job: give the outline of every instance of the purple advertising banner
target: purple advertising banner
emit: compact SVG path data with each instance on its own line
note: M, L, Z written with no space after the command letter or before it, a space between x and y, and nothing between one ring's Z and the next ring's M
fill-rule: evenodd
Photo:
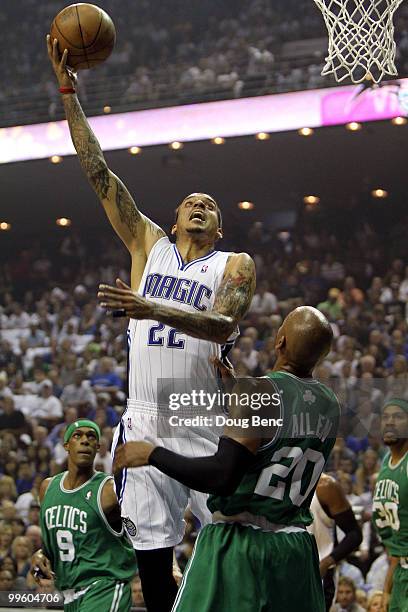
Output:
M296 130L303 127L313 128L346 123L353 121L361 122L390 119L397 116L408 114L408 79L364 90L362 86L350 86L247 98L99 116L89 120L104 150L125 149L134 146L142 147L170 143L174 141L189 142L210 139L217 136L228 137L251 135L260 132L269 133ZM0 129L0 163L46 158L55 155L70 155L74 153L66 121L41 124Z

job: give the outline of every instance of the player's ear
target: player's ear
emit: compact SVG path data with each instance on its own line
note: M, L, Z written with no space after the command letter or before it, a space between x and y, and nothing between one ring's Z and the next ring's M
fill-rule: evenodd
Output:
M171 231L171 235L175 235L177 232L177 224L174 224L172 227Z
M68 449L69 443L67 442L63 444L63 446L67 453L69 452Z
M223 231L221 227L220 226L217 230L216 236L216 240L219 240L223 238Z
M280 350L286 345L286 338L284 334L283 334L278 337L277 338L275 344L275 349Z

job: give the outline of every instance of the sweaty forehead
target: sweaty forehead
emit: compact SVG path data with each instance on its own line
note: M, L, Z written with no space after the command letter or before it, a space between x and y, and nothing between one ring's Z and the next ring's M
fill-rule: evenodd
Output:
M204 199L210 201L216 205L217 205L216 201L209 195L204 193L198 192L197 193L193 193L189 195L184 199L182 203L184 203L191 200L198 199Z
M382 414L385 415L394 415L399 414L397 415L405 416L407 413L400 407L396 405L389 404L383 409Z
M95 435L96 438L98 436L93 428L81 427L74 430L72 435L77 434L87 434L85 435L91 434Z

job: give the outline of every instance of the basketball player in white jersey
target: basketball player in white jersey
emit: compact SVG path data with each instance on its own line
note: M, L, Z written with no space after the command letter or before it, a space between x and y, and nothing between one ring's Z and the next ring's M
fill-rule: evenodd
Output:
M340 484L333 478L323 473L319 480L310 508L315 519L308 529L315 537L319 553L320 571L323 581L326 608L328 612L333 602L336 588L335 581L335 566L359 546L362 540L362 532L350 505ZM337 545L336 527L340 528L345 536Z
M222 222L220 209L212 197L203 193L194 193L185 198L178 207L172 233L176 238L175 246L170 242L164 231L139 210L125 185L108 167L99 144L87 121L75 92L75 78L66 68L67 53L59 55L57 42L47 38L48 53L58 80L72 140L82 167L103 206L112 225L131 255L131 289L118 280L116 288L100 287L99 299L109 309L115 309L132 318L128 330L129 354L129 403L117 431L115 444L135 439L153 441L192 456L215 453L218 441L214 433L201 430L192 439L166 440L156 439L161 407L157 379L190 379L198 387L215 379L215 370L209 361L210 356L222 357L236 335L238 321L247 313L255 288L255 270L253 261L247 254L224 253L215 249L216 242L222 238ZM172 575L173 546L182 540L184 529L183 514L189 500L193 511L204 525L210 518L204 494L194 492L150 467L140 470L126 470L117 484L125 524L137 553L139 570L144 596L149 612L164 612L171 609L176 593L176 584Z

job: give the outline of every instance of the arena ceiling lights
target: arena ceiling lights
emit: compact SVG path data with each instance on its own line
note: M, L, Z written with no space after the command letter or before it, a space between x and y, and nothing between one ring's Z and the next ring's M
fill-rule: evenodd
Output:
M215 134L223 134L219 138L250 136L262 140L276 132L299 131L306 127L310 130L320 127L336 125L360 125L367 121L392 120L395 125L405 125L408 109L404 108L402 92L408 93L408 79L399 80L400 95L395 96L395 86L384 83L381 88L361 93L359 86L349 86L212 102L115 114L111 113L111 108L106 106L102 115L90 119L91 126L95 131L105 151L122 149L129 150L137 143L139 147L212 140ZM48 123L0 129L0 163L74 155L74 150L66 121Z

